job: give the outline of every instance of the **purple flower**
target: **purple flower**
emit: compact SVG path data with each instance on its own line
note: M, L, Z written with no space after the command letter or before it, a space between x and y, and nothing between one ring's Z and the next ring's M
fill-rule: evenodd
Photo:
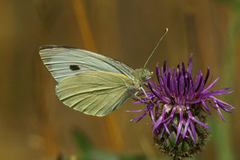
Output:
M210 89L214 86L219 79L219 77L215 80L207 83L209 76L209 66L205 78L200 70L198 71L196 76L192 75L192 53L189 59L187 70L182 62L175 70L175 67L167 68L165 61L161 70L158 65L156 67L156 71L158 83L151 79L146 86L149 90L146 97L144 93L141 93L137 96L143 96L145 98L137 99L132 103L142 103L146 104L146 107L140 110L128 111L129 112L143 112L141 115L130 120L135 120L140 121L145 115L149 114L153 127L152 131L159 140L164 137L170 137L175 140L176 145L178 140L187 140L192 139L195 144L201 135L199 130L205 130L200 128L211 128L206 124L206 114L210 115L211 111L211 107L217 110L221 118L225 121L220 110L221 109L231 114L229 110L234 109L233 105L226 103L213 96L234 92L232 91L226 91L232 87L229 87L211 91Z

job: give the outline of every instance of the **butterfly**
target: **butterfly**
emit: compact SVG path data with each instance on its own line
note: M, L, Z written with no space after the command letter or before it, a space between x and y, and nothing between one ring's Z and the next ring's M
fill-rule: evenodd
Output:
M137 95L141 89L147 98L148 97L142 86L152 77L153 73L145 68L146 65L161 41L168 31L167 27L165 32L148 58L143 68L137 69L133 69L127 65L121 62L106 56L89 51L81 49L70 47L52 45L42 46L39 49L39 53L44 64L58 83L56 86L56 94L63 103L69 107L89 115L101 117L110 113L117 109L127 100L134 95L140 99Z
M56 86L56 94L61 101L67 106L74 109L89 115L101 117L106 115L119 108L126 100L135 95L141 90L145 92L142 87L146 82L146 81L152 77L152 73L146 68L134 69L121 62L106 56L85 50L76 48L62 46L49 45L39 47L39 53L44 64L58 83Z

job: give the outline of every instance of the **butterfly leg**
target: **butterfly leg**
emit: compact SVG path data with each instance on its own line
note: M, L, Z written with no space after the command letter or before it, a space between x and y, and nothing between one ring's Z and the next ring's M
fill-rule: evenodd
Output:
M147 98L148 97L150 99L143 88L141 87L140 87L143 92Z
M141 100L141 101L143 104L143 100L139 97L136 95L140 92L138 91L133 95L140 100Z
M154 103L153 102L148 96L143 88L141 86L141 89L147 98L151 101L154 106L156 104Z
M143 88L141 86L141 89L145 95L152 103L153 104L155 105L155 103L153 103L153 102L148 96ZM142 104L144 102L141 98L136 95L140 92L138 91L133 95L140 100L141 100Z

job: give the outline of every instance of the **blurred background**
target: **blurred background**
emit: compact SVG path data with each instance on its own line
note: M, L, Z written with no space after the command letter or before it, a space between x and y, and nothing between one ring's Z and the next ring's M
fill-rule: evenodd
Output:
M0 71L1 75L0 92L1 97L0 104L0 159L45 159L57 157L61 155L76 155L79 151L73 135L73 131L78 131L85 135L95 148L117 154L142 155L150 159L172 159L161 154L153 144L151 131L152 127L143 123L150 122L148 116L138 123L128 121L140 113L126 113L125 110L141 109L144 105L138 104L132 104L130 99L119 109L102 118L88 116L64 106L55 95L55 88L56 82L43 64L38 53L38 48L42 45L48 45L52 44L76 47L96 52L111 57L127 64L135 69L142 67L166 28L170 29L148 63L147 67L154 72L157 61L161 64L167 59L167 66L176 66L181 62L187 63L189 56L193 52L193 73L197 73L197 69L202 70L205 75L208 64L210 72L214 79L221 77L214 89L233 86L234 93L217 97L235 106L234 114L223 114L227 123L222 121L216 110L212 109L212 116L208 117L212 138L207 144L202 153L198 154L195 159L227 160L240 159L240 127L238 118L240 115L238 107L240 102L239 97L239 54L240 2L236 0L203 0L199 1L187 0L153 0L149 1L143 0L68 0L1 0L0 11Z

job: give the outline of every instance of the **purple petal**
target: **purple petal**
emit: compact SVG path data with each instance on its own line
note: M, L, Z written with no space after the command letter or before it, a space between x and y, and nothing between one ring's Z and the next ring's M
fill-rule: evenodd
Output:
M177 130L177 136L175 141L175 145L176 143L182 128L183 118L183 112L181 106L182 105L178 105L179 109L178 107L179 111L180 118Z
M204 127L210 129L210 127L200 121L199 121L193 117L190 111L189 105L187 103L187 107L185 108L187 108L188 116L194 121Z
M153 127L152 134L153 132L162 122L162 121L164 118L168 105L166 106L165 106L163 110L161 115L155 123Z
M220 77L217 78L217 79L205 88L204 88L203 92L207 91L209 89L216 84Z
M206 86L207 81L209 77L210 72L209 67L208 65L207 68L207 72L204 82Z

